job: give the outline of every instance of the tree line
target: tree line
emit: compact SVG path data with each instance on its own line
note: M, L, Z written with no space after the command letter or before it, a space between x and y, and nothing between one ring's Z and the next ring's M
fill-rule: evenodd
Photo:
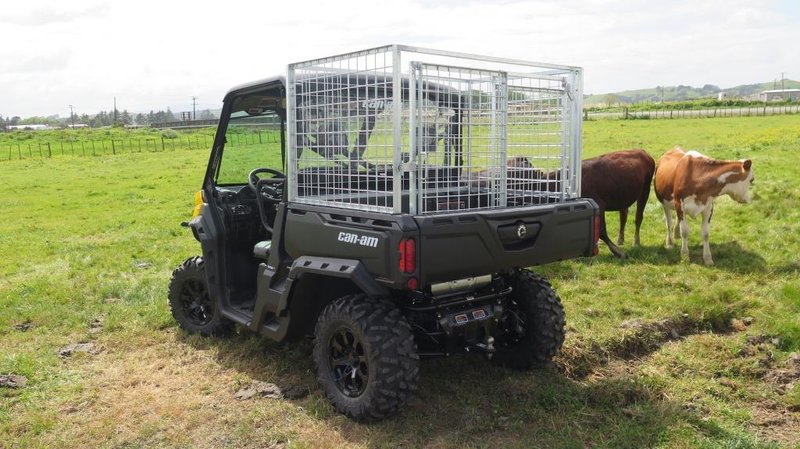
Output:
M97 128L107 126L148 126L154 123L174 122L178 120L173 112L169 109L156 111L151 110L147 113L131 113L126 110L117 110L101 111L93 115L85 114L75 114L71 117L61 117L57 115L42 117L38 116L23 118L18 116L10 117L4 117L0 115L0 130L5 131L11 126L42 124L58 128L65 128L73 125L86 125L92 128ZM198 111L195 117L199 120L212 120L216 118L209 109Z

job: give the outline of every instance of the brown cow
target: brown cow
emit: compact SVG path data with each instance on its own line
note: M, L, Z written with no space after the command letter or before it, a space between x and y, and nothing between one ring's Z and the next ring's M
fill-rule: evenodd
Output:
M624 232L629 208L633 203L637 204L636 211L634 245L640 245L640 229L643 218L644 209L650 193L650 186L655 168L655 162L651 156L641 149L633 149L605 154L594 158L587 159L582 162L581 191L581 196L591 198L598 204L601 213L600 232L600 237L616 257L623 257L622 251L610 241L606 230L605 211L620 211L620 226L618 240L619 245L624 244Z
M672 210L676 210L682 243L681 250L681 258L688 259L688 239L689 229L686 213L693 218L702 213L703 258L706 265L713 265L709 244L709 225L713 210L713 202L715 197L726 194L736 201L742 203L750 203L749 187L754 181L751 160L733 161L720 161L705 156L695 151L686 152L679 146L663 154L659 160L655 176L655 192L664 209L667 230L665 247L673 248ZM678 230L676 226L676 239Z

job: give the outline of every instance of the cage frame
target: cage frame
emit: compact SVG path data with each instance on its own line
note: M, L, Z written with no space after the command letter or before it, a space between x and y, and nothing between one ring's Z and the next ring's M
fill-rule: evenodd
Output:
M415 111L418 85L423 80L412 77L414 70L421 65L437 65L472 70L492 71L503 74L506 81L511 77L545 80L561 83L561 89L552 90L563 95L565 99L561 116L561 159L558 195L553 195L557 202L580 196L581 164L582 103L583 95L583 71L581 67L441 50L407 45L393 44L288 64L287 73L287 98L288 158L287 163L288 201L394 214L407 213L413 215L446 211L424 211L420 206L418 151L417 119ZM360 203L332 202L299 194L298 187L298 87L303 77L297 71L309 70L355 58L372 56L381 53L391 55L391 81L392 107L392 177L391 206L370 206ZM508 155L506 128L505 123L501 128L499 153L502 161L499 172L501 195L492 209L507 207L505 193L507 172L506 159ZM407 148L403 142L403 103L404 87L407 91L408 121ZM442 58L446 61L471 62L477 66L445 64L416 59L412 56ZM408 207L403 210L403 176L408 172ZM500 106L503 119L508 119L508 102ZM517 70L500 70L508 67L522 68ZM408 162L403 160L403 153L409 154ZM508 87L507 82L504 87L506 101Z

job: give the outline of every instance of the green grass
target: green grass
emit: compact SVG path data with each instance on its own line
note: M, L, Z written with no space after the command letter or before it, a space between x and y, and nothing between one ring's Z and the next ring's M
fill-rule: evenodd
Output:
M740 205L726 198L718 200L711 229L711 247L716 266L703 266L698 222L691 223L690 263L681 263L677 250L664 250L663 213L653 197L646 208L641 248L624 247L628 257L618 261L604 247L597 258L564 262L536 268L552 280L568 312L568 337L555 369L522 373L501 370L480 358L463 356L423 362L419 392L398 418L374 425L358 425L334 413L315 383L308 344L280 345L244 333L224 340L192 337L178 331L166 307L166 287L172 268L200 249L188 231L177 225L188 218L207 160L207 151L165 151L1 161L0 219L0 373L26 375L29 384L20 389L0 388L0 447L434 447L544 447L567 448L600 447L724 448L800 447L800 419L797 383L784 389L773 380L791 352L800 350L800 152L800 119L785 116L704 120L604 121L584 123L584 157L640 146L656 157L676 144L719 158L752 158L756 177L752 205ZM308 388L311 395L299 400L235 401L232 393L253 379ZM57 351L65 344L92 341L101 352L61 359ZM754 320L744 332L731 321L750 317ZM616 236L616 215L608 214L609 235ZM27 321L35 327L24 332L12 328ZM99 332L91 327L94 319L103 321ZM627 241L632 241L633 224L629 221ZM0 138L0 160L5 142Z

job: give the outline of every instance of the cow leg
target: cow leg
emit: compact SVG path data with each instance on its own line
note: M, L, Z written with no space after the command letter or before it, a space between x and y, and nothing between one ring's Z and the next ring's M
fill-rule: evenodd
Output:
M615 256L622 259L625 255L621 252L617 246L613 244L608 236L607 232L605 216L605 209L601 207L600 212L600 239L607 245L610 250Z
M620 222L619 233L617 243L619 245L624 245L624 236L625 228L627 220L628 212L628 208L624 208L619 211L619 216Z
M689 226L687 218L682 209L681 201L675 201L676 211L677 218L680 229L681 241L681 259L688 261L689 259L688 239L689 235Z
M635 221L635 227L634 246L641 246L640 239L640 228L643 221L643 216L647 201L649 197L649 184L648 182L646 191L637 201Z
M710 222L711 216L713 212L713 201L707 208L703 210L702 215L702 229L701 233L703 241L703 257L705 265L713 265L713 261L712 256L710 250L709 242L710 232Z
M671 208L667 206L667 202L662 203L663 211L664 209L666 228L666 233L665 248L670 249L674 248L673 233L673 226L672 219Z

